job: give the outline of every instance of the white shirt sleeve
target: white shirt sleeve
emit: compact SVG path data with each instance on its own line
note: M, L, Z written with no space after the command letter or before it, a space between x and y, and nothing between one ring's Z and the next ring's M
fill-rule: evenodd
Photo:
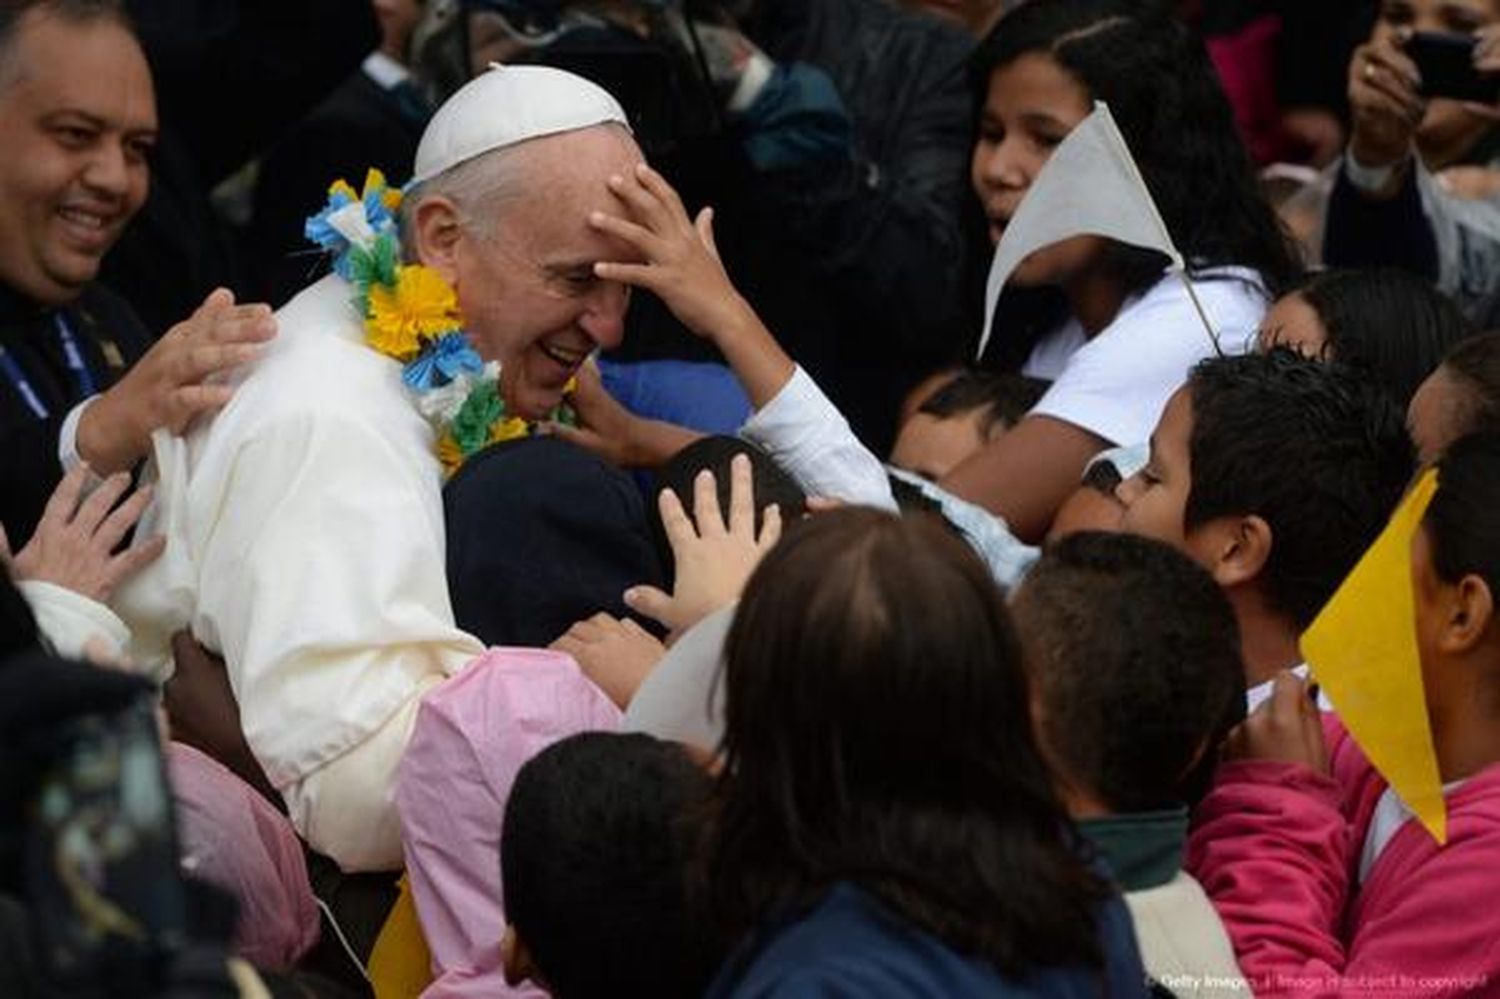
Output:
M86 659L85 647L92 639L102 643L101 651L115 658L122 658L130 637L129 629L108 607L72 590L44 581L25 580L17 582L17 587L30 606L42 637L59 657L76 660Z
M825 396L812 378L799 365L788 383L741 427L740 437L763 448L809 495L825 497L895 512L897 508L883 464L857 439L844 416Z
M64 473L71 472L82 460L77 448L77 436L82 415L86 408L94 402L97 396L90 396L74 406L66 416L59 432L58 451L59 461Z

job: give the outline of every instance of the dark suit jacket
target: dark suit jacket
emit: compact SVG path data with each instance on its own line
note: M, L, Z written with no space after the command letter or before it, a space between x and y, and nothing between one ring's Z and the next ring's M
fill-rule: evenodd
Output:
M62 473L57 457L58 433L70 409L84 397L77 380L70 368L54 320L56 310L46 309L8 289L0 286L0 345L15 363L47 412L39 418L10 377L0 373L0 516L14 551L25 545ZM108 388L149 346L152 340L128 304L100 285L89 285L78 299L62 310L98 390Z

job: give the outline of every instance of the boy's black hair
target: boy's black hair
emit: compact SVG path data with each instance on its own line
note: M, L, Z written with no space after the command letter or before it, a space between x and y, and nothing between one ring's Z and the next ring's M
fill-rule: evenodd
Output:
M1195 366L1188 381L1192 410L1189 462L1192 482L1184 515L1188 530L1220 516L1257 515L1270 526L1273 544L1262 574L1262 590L1272 608L1288 615L1298 627L1307 627L1385 525L1414 469L1413 449L1402 416L1383 387L1340 363L1318 363L1281 348L1268 353L1209 359Z
M1431 546L1433 567L1440 578L1448 582L1457 582L1467 575L1479 575L1494 594L1500 594L1500 505L1500 434L1485 432L1465 436L1448 448L1438 464L1438 488L1424 517L1423 523Z
M1155 810L1193 803L1206 789L1221 742L1245 714L1245 685L1237 621L1226 596L1211 576L1187 556L1160 542L1129 534L1079 532L1048 547L1016 593L1010 605L1023 638L1029 671L1042 703L1041 737L1064 776L1118 814Z
M756 512L756 532L760 530L764 509L773 503L778 505L783 525L805 515L807 496L801 488L764 450L746 441L732 436L717 435L703 438L681 450L659 469L656 476L656 489L648 506L647 518L662 566L667 567L669 582L675 567L675 559L662 524L656 498L663 489L672 489L688 512L692 513L695 477L703 470L711 471L715 478L720 510L727 516L730 505L731 483L731 462L736 455L745 454L750 459Z
M1333 358L1366 373L1390 392L1397 404L1404 407L1424 379L1436 369L1449 349L1475 331L1454 302L1424 279L1399 269L1325 271L1311 276L1296 290L1317 315L1326 333L1326 352Z
M1459 405L1457 417L1462 433L1481 432L1500 433L1500 332L1488 332L1464 340L1451 350L1442 363L1443 370L1454 378L1464 390L1465 398Z
M944 419L984 408L979 428L981 436L987 439L997 425L1006 428L1013 427L1036 405L1046 390L1047 382L1021 375L969 370L958 374L935 391L920 405L918 412Z
M640 995L693 998L703 993L724 952L703 921L689 917L685 900L686 871L695 838L692 819L706 803L711 780L678 745L640 734L582 733L554 743L520 768L502 821L501 860L505 913L553 994L562 999Z

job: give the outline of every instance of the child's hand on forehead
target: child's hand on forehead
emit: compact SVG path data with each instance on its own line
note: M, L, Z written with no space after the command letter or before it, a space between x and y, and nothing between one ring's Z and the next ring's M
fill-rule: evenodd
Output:
M611 177L610 189L623 209L623 217L597 212L590 216L589 225L635 248L645 263L600 262L594 266L597 277L645 289L660 297L683 324L699 335L713 340L746 323L750 309L738 295L720 260L713 232L713 208L705 207L691 220L682 200L666 180L648 166L641 163L632 175Z

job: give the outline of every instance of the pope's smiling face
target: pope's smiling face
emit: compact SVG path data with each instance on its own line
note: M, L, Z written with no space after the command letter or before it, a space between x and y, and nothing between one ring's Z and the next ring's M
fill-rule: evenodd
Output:
M141 48L126 29L105 17L80 24L33 10L22 16L0 67L0 281L41 303L61 304L74 298L96 274L102 258L146 198L149 173L147 159L158 126L151 78Z
M494 207L495 220L467 219L453 247L450 273L471 341L482 357L502 363L501 389L510 412L529 419L539 418L555 407L581 364L596 349L611 349L621 342L630 292L625 285L598 279L592 271L596 261L638 261L635 250L587 225L591 211L619 212L607 185L610 175L629 175L642 156L624 128L607 124L532 140L512 152L520 156L517 194Z

